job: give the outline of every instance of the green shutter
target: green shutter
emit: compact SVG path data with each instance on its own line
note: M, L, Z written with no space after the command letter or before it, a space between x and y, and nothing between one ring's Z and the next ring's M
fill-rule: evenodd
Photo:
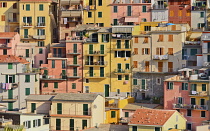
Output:
M129 112L125 112L125 117L129 117Z
M77 55L73 56L73 64L76 65L77 63L77 56L75 56Z
M62 103L57 103L57 114L62 114Z
M89 67L89 76L92 77L93 77L93 67Z
M48 70L44 70L44 75L48 75Z
M8 69L13 69L13 64L12 63L8 63Z
M100 45L100 54L104 54L104 45Z
M130 68L130 64L126 63L125 65L125 69L129 69Z
M56 88L57 90L58 86L58 82L54 82L54 88Z
M62 60L62 69L66 68L66 61L64 60Z
M9 89L11 90L8 90L8 99L13 99L13 89Z
M102 6L102 0L98 0L98 5L101 6Z
M102 12L98 12L98 17L101 18L102 18Z
M26 4L26 11L30 11L30 4Z
M13 102L8 102L8 111L12 111L13 109Z
M146 6L144 4L142 7L142 12L146 12Z
M31 128L31 121L28 121L28 128Z
M82 129L83 129L87 128L87 120L82 120Z
M133 79L133 85L137 85L137 79Z
M55 68L55 60L52 60L52 68Z
M24 29L24 38L28 38L28 29Z
M117 66L117 70L118 72L122 72L121 69L121 63L118 63Z
M15 83L15 75L12 75L12 83Z
M142 89L146 89L146 80L144 79L142 79L142 84L141 82L142 86Z
M38 119L38 126L41 126L41 119Z
M197 53L197 49L191 49L190 55L196 55Z
M66 70L62 70L62 79L66 79Z
M72 83L72 89L76 89L76 83Z
M48 83L44 83L44 87L48 87Z
M30 88L25 88L25 95L30 95Z
M125 75L125 80L129 80L129 75Z
M31 111L33 114L36 109L36 103L31 103Z
M131 48L129 46L129 40L125 40L125 48L127 49Z
M137 131L137 126L132 126L132 131Z
M105 97L109 97L109 85L105 85Z
M61 130L61 119L56 119L56 130Z
M33 127L36 127L36 120L33 120Z
M70 119L70 131L74 131L74 119Z
M43 4L39 4L39 11L43 11Z
M76 76L77 76L77 67L74 67L73 70L73 75Z
M118 19L114 19L113 22L114 25L118 25Z
M27 49L25 51L26 53L26 57L29 57L29 49Z
M104 67L100 67L100 77L104 77Z
M115 111L111 111L111 118L115 118L116 116L116 112Z
M118 11L118 7L117 6L113 6L114 10L114 13L117 13Z
M206 91L206 84L202 84L202 91Z
M127 16L131 16L132 15L131 6L127 6Z
M77 44L74 44L73 47L73 53L77 53Z
M89 54L93 54L93 45L89 45Z
M7 49L3 49L3 55L7 55Z
M100 35L102 36L102 42L104 42L104 36L105 34Z
M30 75L25 75L25 82L30 82Z
M37 23L40 23L40 17L37 17Z
M5 81L6 79L5 83L8 83L8 75L5 75Z
M29 22L27 23L32 23L32 17L29 17Z
M26 17L23 17L23 22L26 23Z
M120 49L121 47L121 40L117 40L117 49Z
M88 104L83 104L83 115L88 115Z

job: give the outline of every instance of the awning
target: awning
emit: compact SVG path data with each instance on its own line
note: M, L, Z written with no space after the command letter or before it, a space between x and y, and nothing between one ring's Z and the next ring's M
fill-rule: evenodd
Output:
M202 69L198 69L204 71L209 69L207 68L200 68Z
M112 29L112 33L132 33L132 27L126 27L120 26L122 27L113 27Z
M128 17L126 18L125 16L125 22L138 22L138 19L140 18Z
M193 39L198 38L196 39L201 38L202 33L193 33L190 35L190 39Z
M177 71L193 71L193 69L188 68L184 68L179 70Z

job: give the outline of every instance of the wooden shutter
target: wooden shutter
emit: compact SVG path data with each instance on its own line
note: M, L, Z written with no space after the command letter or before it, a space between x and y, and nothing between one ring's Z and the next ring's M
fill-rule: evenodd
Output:
M168 62L168 72L173 72L173 62Z
M5 7L7 7L7 2L5 2Z
M88 104L83 104L83 115L88 115Z
M145 72L149 72L149 61L145 61Z
M162 42L163 40L163 35L161 35L163 34L159 35L159 41Z
M2 2L0 2L0 9L2 6Z
M160 52L161 50L160 55L164 55L164 48L160 48Z
M134 54L137 55L138 53L138 48L134 48Z
M5 21L5 15L2 15L1 17L1 21Z
M173 55L173 48L168 48L168 55Z
M171 30L176 30L176 25L172 25Z
M186 16L190 16L191 14L190 10L187 10Z
M133 61L133 67L136 68L137 68L138 64L137 66L137 61Z
M150 48L148 48L148 56L150 53Z
M174 11L170 11L170 17L174 16Z
M182 10L179 10L178 12L178 16L180 16L181 18L182 14Z
M144 55L144 48L142 48L142 55Z
M135 43L138 43L138 37L135 37Z
M144 39L144 43L148 43L148 37L145 37Z
M163 70L163 62L158 62L158 72L162 72Z
M169 42L173 42L173 35L168 35L168 40Z
M160 48L156 48L156 55L159 55L160 53Z

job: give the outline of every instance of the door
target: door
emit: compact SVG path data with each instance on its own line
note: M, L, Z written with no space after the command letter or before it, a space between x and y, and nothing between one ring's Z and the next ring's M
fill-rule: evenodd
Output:
M24 29L24 38L28 38L28 29Z
M104 67L100 67L100 77L104 77Z
M121 72L121 63L118 63L117 66L117 71L120 72Z
M105 97L109 97L109 85L105 85Z
M191 98L191 105L196 105L196 101L195 98Z
M31 103L31 111L33 114L36 109L36 103Z
M92 77L93 77L93 67L89 67L89 76Z
M104 61L104 56L99 56L99 63L100 65L104 65L105 64Z
M100 54L104 54L104 45L100 45Z
M145 93L142 93L142 99L144 100L146 98Z
M13 99L13 89L9 89L11 90L8 90L8 99Z
M87 127L87 120L82 120L82 129L86 129Z
M77 53L77 44L74 44L73 47L73 53Z
M83 104L83 115L88 115L88 104Z
M145 72L149 72L149 61L145 61Z
M26 51L26 55L24 56L29 57L29 49L24 50Z
M173 72L173 62L168 62L168 72Z
M56 119L56 130L61 130L61 119Z
M62 55L62 49L60 48L58 48L58 57L61 57Z
M70 119L70 131L74 131L74 119Z
M93 54L93 45L89 45L89 54Z
M162 72L163 70L163 62L158 62L158 72Z
M66 70L62 70L62 79L66 79Z

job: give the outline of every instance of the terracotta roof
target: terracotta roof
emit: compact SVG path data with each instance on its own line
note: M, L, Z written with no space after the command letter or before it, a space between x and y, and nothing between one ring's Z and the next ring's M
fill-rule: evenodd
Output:
M99 94L84 93L59 93L51 100L54 101L94 101L98 95Z
M157 125L161 126L165 124L170 117L177 111L175 110L166 110L150 109L137 109L133 115L129 123L129 124L146 125Z
M123 109L132 110L143 109L147 108L154 109L160 105L158 104L152 104L138 103L130 103L126 105Z
M0 38L12 38L17 34L19 33L15 32L0 32Z
M28 61L20 57L19 57L12 55L0 55L0 63L20 63L25 64L30 63Z
M52 0L19 0L22 2L52 2Z

